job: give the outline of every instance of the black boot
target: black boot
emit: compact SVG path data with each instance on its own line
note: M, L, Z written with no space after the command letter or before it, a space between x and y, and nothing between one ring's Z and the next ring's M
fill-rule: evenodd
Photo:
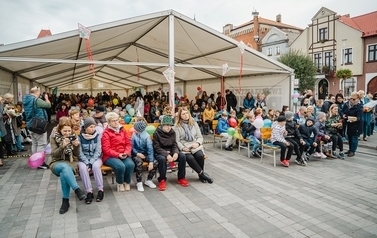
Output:
M199 174L200 177L205 180L209 183L211 183L209 184L213 183L213 179L210 177L209 176L206 172L203 171L201 174Z
M94 197L93 193L89 192L90 193L87 193L85 201L87 205L88 204L92 203L92 201L94 198Z
M63 198L62 200L62 204L60 209L59 212L61 214L63 214L67 212L70 206L69 201L69 199Z
M78 187L75 191L75 192L77 196L80 201L84 199L85 199L86 196L84 192L79 188Z

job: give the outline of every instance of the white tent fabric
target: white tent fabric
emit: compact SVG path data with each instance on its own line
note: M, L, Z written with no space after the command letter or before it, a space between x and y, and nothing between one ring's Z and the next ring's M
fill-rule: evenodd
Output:
M221 78L221 66L225 63L229 64L230 70L225 77L238 77L240 68L240 50L238 46L238 42L200 23L173 10L168 10L151 14L88 27L91 31L90 40L93 61L89 61L84 40L79 37L78 30L74 30L46 37L13 44L0 46L0 68L19 76L39 83L49 88L61 87L91 79L115 85L125 89L167 83L162 73L169 65L169 19L174 19L174 46L174 62L175 82ZM294 74L292 69L276 61L249 47L246 46L243 63L243 77L266 74L281 74L285 76ZM94 64L94 74L88 68L90 62Z

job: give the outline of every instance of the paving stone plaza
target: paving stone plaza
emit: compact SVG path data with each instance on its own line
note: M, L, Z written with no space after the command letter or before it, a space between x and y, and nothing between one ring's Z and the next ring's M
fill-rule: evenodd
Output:
M214 148L211 143L205 145L207 155L206 170L216 181L212 184L204 184L199 181L196 174L188 167L186 177L191 185L185 188L176 183L176 176L174 172L168 174L167 190L163 192L145 187L145 192L141 193L137 191L133 182L130 192L117 192L109 174L105 178L105 199L101 202L94 202L88 205L78 200L72 191L70 201L71 207L66 214L60 216L61 195L59 179L48 170L29 170L26 157L4 159L5 165L0 168L0 237L70 237L109 237L248 237L377 237L377 152L375 148L377 140L376 134L366 142L362 142L355 157L344 160L334 159L312 159L306 167L298 166L292 161L290 168L279 166L274 169L271 158L265 158L262 164L259 159L246 157L246 150L242 150L239 156L236 151L229 152ZM79 185L83 188L81 180L78 178Z

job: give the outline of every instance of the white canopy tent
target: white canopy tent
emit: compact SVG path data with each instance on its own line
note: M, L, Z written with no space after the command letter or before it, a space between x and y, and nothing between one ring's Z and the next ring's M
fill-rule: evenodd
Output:
M13 83L21 78L44 85L48 88L61 87L91 79L110 84L125 89L129 88L151 86L166 83L163 73L168 67L175 71L174 82L188 82L196 80L219 80L222 76L222 65L227 62L230 70L225 76L229 78L238 78L240 74L240 51L238 42L200 23L173 10L169 10L89 27L91 31L90 42L93 61L89 60L84 39L79 37L78 30L74 30L46 37L13 44L0 46L0 68L12 75ZM252 76L257 76L261 79L266 75L272 75L293 80L293 70L253 49L246 46L243 56L242 76L245 80ZM94 72L88 69L88 64L94 64Z

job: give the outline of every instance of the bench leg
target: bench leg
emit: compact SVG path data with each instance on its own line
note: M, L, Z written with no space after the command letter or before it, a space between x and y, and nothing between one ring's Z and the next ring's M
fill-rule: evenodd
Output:
M274 157L274 167L276 167L276 151L274 149L273 153Z

